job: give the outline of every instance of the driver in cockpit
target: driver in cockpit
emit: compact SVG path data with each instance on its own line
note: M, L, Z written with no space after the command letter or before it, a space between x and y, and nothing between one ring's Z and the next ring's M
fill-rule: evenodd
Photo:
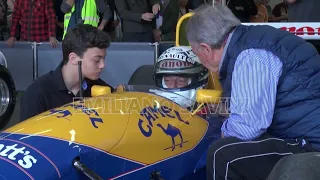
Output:
M159 92L157 94L167 98L188 109L194 108L196 95L196 91L199 89L203 89L207 88L209 77L209 73L207 69L202 65L198 57L192 51L191 47L187 46L175 46L168 49L162 53L159 57L155 66L154 77L156 86L179 95L181 96L174 96L175 95L171 93ZM228 116L225 104L221 103L219 104L208 104L197 113L199 115L205 118L208 118L208 116L212 116L219 115L220 118L224 118ZM181 98L182 96L186 98Z
M208 81L208 71L201 63L199 59L193 52L191 48L187 46L180 46L176 47L172 47L163 52L157 60L154 75L155 83L157 87L161 88L179 95L185 97L183 101L182 98L173 94L167 94L164 92L163 96L169 99L186 108L192 106L192 102L186 102L185 98L195 102L195 96L198 89L206 88Z
M161 54L157 61L154 73L154 77L156 86L163 89L174 93L158 92L157 94L164 97L169 99L182 106L188 109L195 109L196 99L196 91L199 89L203 89L207 88L209 77L209 73L207 69L202 65L199 59L193 52L191 48L187 46L180 46L176 47L171 47ZM222 122L219 117L217 111L212 110L212 105L207 104L197 114L201 117L206 119L209 123L208 131L206 137L213 141L219 139L221 134L221 130ZM204 171L206 162L206 152L204 152L203 157L199 161L198 165L196 168L198 172ZM220 108L219 105L214 108ZM181 95L176 97L175 94ZM190 179L194 179L191 176ZM182 98L181 96L186 97ZM189 102L187 101L189 98ZM193 175L197 176L196 174Z

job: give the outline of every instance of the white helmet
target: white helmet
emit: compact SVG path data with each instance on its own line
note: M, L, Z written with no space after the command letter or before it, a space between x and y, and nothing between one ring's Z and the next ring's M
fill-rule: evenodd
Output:
M154 78L157 86L179 95L181 96L170 97L175 95L169 92L170 96L166 93L161 94L157 93L157 94L165 97L181 105L181 106L188 107L192 106L195 99L196 90L204 88L208 82L208 71L201 63L199 59L193 52L191 48L187 46L180 46L176 47L172 47L168 49L160 55L155 66ZM169 88L166 84L164 80L164 76L176 76L185 77L189 78L188 83L186 86L179 88ZM192 102L185 102L186 98L192 100ZM183 96L184 98L180 97Z

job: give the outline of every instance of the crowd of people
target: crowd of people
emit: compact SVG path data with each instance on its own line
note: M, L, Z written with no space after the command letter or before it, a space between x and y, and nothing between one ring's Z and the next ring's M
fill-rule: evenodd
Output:
M211 0L140 0L81 0L77 1L73 0L36 0L32 1L18 0L7 0L7 2L1 0L0 13L0 40L6 41L10 47L16 41L24 41L49 42L53 47L57 47L57 42L62 40L67 30L80 23L89 23L108 33L112 41L134 42L175 41L175 33L176 25L180 17L187 13L192 11L204 3L212 3ZM287 13L289 3L296 12L300 11L290 4L293 0L283 0L272 8L269 4L269 0L225 0L228 7L241 22L270 22L299 21L293 16L302 17L301 13ZM96 13L99 19L96 22L83 20L85 10ZM310 7L316 7L316 5L308 1ZM289 14L291 15L291 20L287 18Z

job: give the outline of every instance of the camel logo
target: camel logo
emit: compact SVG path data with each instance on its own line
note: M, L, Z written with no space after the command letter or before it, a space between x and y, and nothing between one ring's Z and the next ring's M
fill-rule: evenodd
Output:
M152 134L152 128L154 127L153 122L154 122L161 117L175 119L187 125L189 125L189 122L182 119L181 116L178 111L174 110L171 109L165 106L162 106L156 109L151 107L147 107L143 109L140 113L141 116L138 122L138 126L142 134L146 137L150 137ZM171 146L167 148L163 149L166 150L171 149L171 151L175 150L176 146L180 146L182 148L184 143L188 143L184 140L182 131L178 128L169 123L168 123L166 127L159 123L155 125L159 128L167 135L171 138ZM176 137L180 137L179 142L177 145ZM146 126L148 128L143 128Z
M71 112L68 110L62 110L53 109L49 110L50 113L45 116L47 116L51 115L57 117L57 118L61 118L69 120L71 120L66 117L71 116L72 116Z
M172 146L168 148L163 149L166 150L171 148L172 152L173 151L177 145L175 141L175 137L178 136L180 137L181 143L180 141L179 145L182 149L184 143L186 143L187 141L184 142L183 139L182 133L181 130L176 127L172 126L174 125L168 124L168 125L166 129L160 124L157 124L158 127L161 128L163 132L167 135L171 137L172 142Z

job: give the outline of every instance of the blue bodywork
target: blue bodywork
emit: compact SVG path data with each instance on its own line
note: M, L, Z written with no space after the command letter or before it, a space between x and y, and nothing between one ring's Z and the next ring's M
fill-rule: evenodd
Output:
M130 161L126 159L112 155L95 148L84 145L72 143L68 141L48 137L32 135L12 134L0 133L0 177L10 180L34 179L38 180L62 179L66 180L83 179L88 179L81 172L77 172L71 164L76 157L80 157L80 161L95 172L104 179L150 179L150 174L155 171L161 171L161 177L167 180L188 179L205 179L205 162L207 148L212 142L220 137L220 122L214 117L209 120L210 126L203 140L191 151L149 166L145 166L137 162Z

